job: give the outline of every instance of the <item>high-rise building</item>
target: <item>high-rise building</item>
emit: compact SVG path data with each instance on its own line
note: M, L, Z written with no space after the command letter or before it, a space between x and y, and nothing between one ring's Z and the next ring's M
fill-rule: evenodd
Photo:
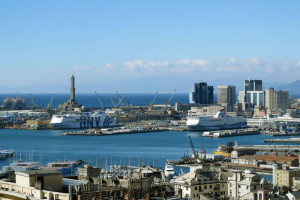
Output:
M267 88L265 92L265 106L266 106L268 110L279 109L288 109L289 107L289 92L287 91L274 91L274 88Z
M274 99L274 88L269 88L265 90L265 107L270 110L273 110L275 108Z
M245 96L244 98L246 103L250 103L251 102L249 98L248 99L249 95L247 95L247 92L250 91L262 91L263 89L262 84L262 80L251 80L249 77L249 79L244 81L244 92Z
M190 96L189 94L190 99L190 103L208 104L213 104L213 98L214 98L213 94L213 90L214 90L213 86L208 86L206 82L197 82L199 83L195 83L194 86L193 91L190 91Z
M233 106L236 102L236 86L230 85L222 85L217 87L217 103L225 107L226 109L226 111L232 112L233 110Z

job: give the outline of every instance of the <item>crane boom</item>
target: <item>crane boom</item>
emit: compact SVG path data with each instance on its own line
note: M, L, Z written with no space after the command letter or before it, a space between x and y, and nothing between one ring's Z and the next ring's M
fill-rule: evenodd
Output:
M176 91L176 89L175 89L167 102L167 106L169 104L174 95Z
M50 109L51 105L53 100L54 94L52 94L50 101L48 104L47 109Z
M112 97L111 96L111 101L114 108L116 108L116 105Z
M95 90L96 97L97 95L98 100L100 103L102 107L102 110L104 108L104 104L102 100L96 91Z
M122 106L124 106L123 102L121 101L123 100L117 91L116 92L116 93Z
M153 99L150 103L150 105L148 106L152 107L153 106L156 99L158 95L158 92L156 92L156 94Z
M189 137L190 143L193 153L193 154L195 157L196 159L197 157L197 156L196 152L194 148L194 146L192 142L190 135Z
M36 105L32 96L32 94L30 94L30 97L34 107L36 107Z
M124 98L124 95L119 101L116 106L120 106L118 105L121 104L121 103Z

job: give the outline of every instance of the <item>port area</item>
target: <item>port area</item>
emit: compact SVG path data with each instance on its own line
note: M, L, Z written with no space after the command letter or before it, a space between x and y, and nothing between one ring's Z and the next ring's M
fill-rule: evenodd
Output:
M260 134L260 133L259 129L250 128L248 129L236 129L230 130L212 131L207 131L202 134L203 137L210 137L214 138L227 137L240 136L253 135Z
M300 138L288 138L284 139L265 139L264 142L267 143L300 143Z
M66 136L70 135L81 136L108 136L112 135L129 134L143 133L156 132L169 131L169 129L167 128L158 128L160 127L154 128L150 128L134 127L130 128L122 127L116 127L112 128L94 129L83 130L81 131L77 131L65 132L60 135L66 135Z
M248 151L265 152L270 152L274 151L279 152L293 152L295 153L300 152L300 146L298 145L275 145L277 146L271 145L239 145L237 146L233 146L233 150L238 151L242 151L246 152Z

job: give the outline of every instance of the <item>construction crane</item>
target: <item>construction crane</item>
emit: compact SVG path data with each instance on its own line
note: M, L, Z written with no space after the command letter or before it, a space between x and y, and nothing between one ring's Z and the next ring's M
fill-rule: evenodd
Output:
M176 87L175 89L167 102L166 105L170 104L170 102L174 95L176 91Z
M32 96L32 94L30 94L30 96L33 106L36 107L36 105Z
M189 135L190 144L193 152L193 156L196 158L198 158L198 156L194 148L194 146L192 142L191 138Z
M152 107L153 106L156 99L158 95L158 91L151 102L150 101L149 107Z
M117 91L116 92L116 93L122 106L124 106L123 102L121 101L123 100L120 95L119 95Z
M50 102L48 104L47 109L50 109L53 99L54 95L53 93L51 96Z
M97 95L98 100L100 103L102 107L102 111L104 108L104 104L97 92L95 90L96 97Z

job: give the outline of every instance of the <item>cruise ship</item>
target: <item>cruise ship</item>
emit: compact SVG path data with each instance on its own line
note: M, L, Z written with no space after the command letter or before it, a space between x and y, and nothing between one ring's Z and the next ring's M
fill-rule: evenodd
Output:
M112 117L107 116L104 112L94 112L96 113L71 114L57 115L53 115L50 125L55 129L80 129L99 128L112 127L116 125L116 119Z
M239 116L236 117L226 116L224 110L220 110L215 116L209 117L199 117L201 116L195 117L188 117L187 122L187 126L190 132L191 131L197 131L216 130L230 129L241 128L246 128L247 126L247 122L246 118Z

